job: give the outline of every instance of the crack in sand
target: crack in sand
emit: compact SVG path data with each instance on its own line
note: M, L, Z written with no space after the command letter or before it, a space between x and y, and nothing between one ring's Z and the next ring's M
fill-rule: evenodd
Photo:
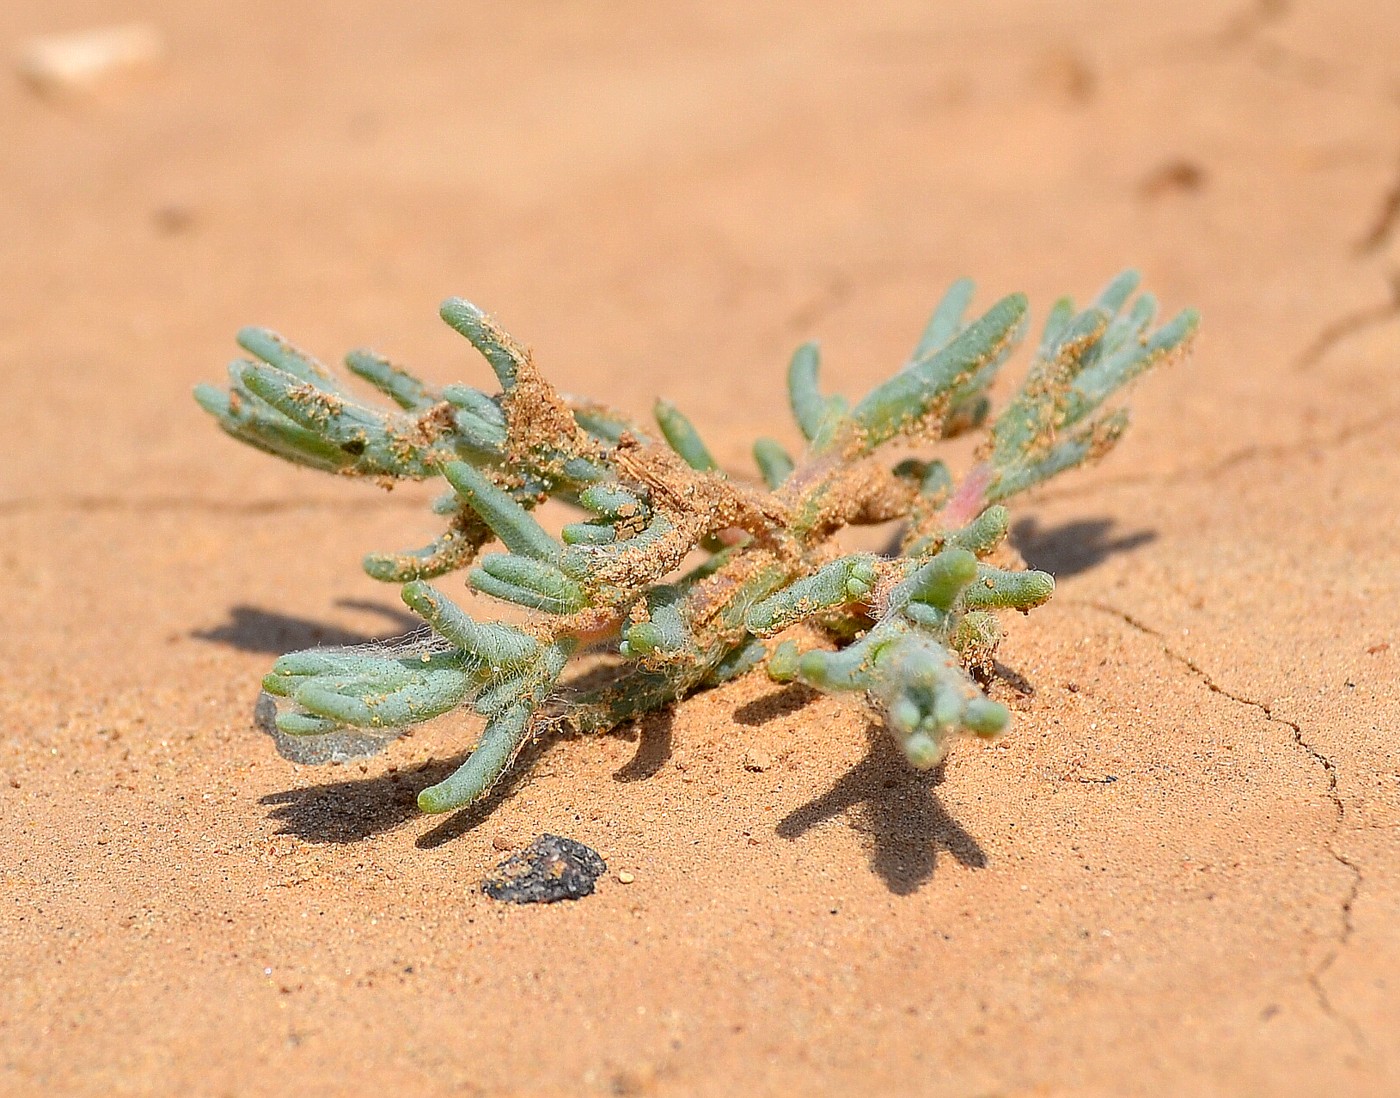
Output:
M1243 447L1199 466L1188 466L1162 473L1134 474L1104 478L1090 484L1043 492L1036 497L1038 503L1077 498L1102 490L1150 484L1172 485L1198 479L1209 479L1235 466L1259 459L1285 458L1300 453L1324 452L1338 447L1395 422L1400 413L1400 409L1389 409L1374 416L1345 425L1331 435L1307 438L1269 446L1257 444Z
M1209 479L1237 466L1260 458L1273 459L1290 457L1296 454L1319 453L1340 447L1356 439L1395 422L1397 411L1388 409L1374 416L1344 426L1328 437L1302 439L1294 442L1271 445L1255 445L1242 448L1203 466L1187 469L1164 478L1167 484L1196 478Z
M1307 370L1317 365L1341 344L1370 328L1385 324L1400 317L1400 272L1391 272L1389 276L1389 300L1362 308L1342 316L1326 325L1298 357L1295 364L1295 371Z
M1246 446L1199 466L1189 466L1162 473L1128 475L1106 478L1087 485L1042 493L1038 498L1047 502L1081 497L1103 489L1150 484L1176 484L1198 478L1207 479L1237 465L1259 458L1272 459L1338 447L1393 422L1400 410L1388 409L1377 415L1345 425L1331 435L1268 446L1257 444ZM1389 273L1389 297L1386 301L1356 310L1328 323L1295 360L1295 373L1307 370L1319 364L1340 345L1368 329L1400 319L1400 270ZM1395 197L1397 208L1393 218L1400 222L1400 182L1396 183Z
M1305 976L1321 1012L1346 1029L1358 1051L1367 1048L1365 1036L1357 1021L1336 1008L1323 982L1326 973L1334 966L1354 934L1353 908L1365 880L1360 866L1334 848L1334 839L1341 830L1346 816L1345 805L1339 791L1337 763L1308 740L1299 724L1276 715L1271 705L1245 696L1221 686L1208 671L1190 657L1173 648L1163 633L1130 614L1110 604L1097 601L1070 602L1115 617L1134 630L1157 641L1169 658L1185 667L1211 691L1236 703L1256 709L1270 722L1279 724L1290 730L1293 745L1324 771L1327 781L1327 793L1335 814L1330 839L1323 845L1329 856L1349 872L1351 880L1340 902L1340 928L1329 951Z
M1314 747L1304 736L1301 726L1296 723L1275 715L1269 704L1236 693L1221 686L1207 671L1191 658L1172 648L1164 634L1124 611L1107 603L1094 601L1072 603L1088 607L1117 618L1135 630L1158 641L1167 655L1190 670L1209 690L1237 703L1257 709L1270 721L1290 728L1294 744L1322 768L1328 779L1328 797L1333 806L1338 824L1345 818L1345 808L1338 790L1337 769L1334 761Z
M1349 943L1354 933L1353 907L1360 894L1364 879L1363 872L1357 864L1336 850L1329 842L1326 847L1330 856L1350 872L1352 879L1341 905L1341 930L1328 954L1308 973L1308 981L1322 1010L1348 1029L1358 1049L1366 1049L1367 1043L1363 1030L1354 1019L1335 1008L1323 982L1325 975L1335 964Z
M1382 197L1378 214L1372 226L1356 245L1357 254L1363 256L1379 251L1390 239L1396 227L1400 222L1400 172Z
M1242 45L1256 38L1265 28L1286 18L1292 6L1291 0L1255 0L1248 7L1234 14L1216 36L1217 44L1224 47L1234 47Z
M325 498L275 498L241 501L216 500L197 497L141 497L78 496L0 500L0 516L48 511L153 513L186 511L238 517L288 512L329 510L354 511L390 508L423 509L429 505L423 500L391 495L387 497L338 500ZM1101 479L1089 484L1041 492L1036 498L1038 503L1073 499L1104 490L1148 484L1174 484L1213 477L1235 466L1259 459L1275 459L1301 453L1325 452L1393 423L1400 417L1400 409L1391 409L1344 426L1332 434L1268 446L1258 445L1245 446L1199 466L1189 466L1161 473L1126 475ZM1400 300L1392 310L1400 318Z
M1256 0L1228 17L1221 26L1168 43L1179 48L1168 52L1178 58L1196 59L1209 51L1225 62L1243 61L1272 76L1295 82L1305 88L1344 91L1369 97L1374 93L1359 79L1366 73L1364 67L1336 58L1307 53L1279 41L1267 33L1293 15L1296 5L1290 0Z
M1291 16L1294 6L1291 0L1255 0L1250 6L1236 13L1214 36L1211 44L1228 54L1250 50L1249 60L1266 72L1283 78L1296 80L1307 87L1316 88L1343 84L1335 68L1321 58L1304 54L1265 37L1265 31Z

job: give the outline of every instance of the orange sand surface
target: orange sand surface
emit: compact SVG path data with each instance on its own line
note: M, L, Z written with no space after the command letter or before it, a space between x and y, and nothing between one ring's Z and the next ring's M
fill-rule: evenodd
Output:
M1243 1095L1400 1094L1400 7L1382 0L1149 4L993 0L666 4L592 0L461 3L277 2L48 0L0 7L5 57L35 35L143 19L165 36L162 62L71 96L0 79L0 395L9 427L0 455L0 1091L9 1094ZM440 381L487 379L482 364L433 312L448 293L472 297L528 342L553 381L643 415L658 392L688 410L727 467L743 469L755 433L793 434L783 411L782 367L797 341L822 338L830 384L858 394L901 362L943 285L972 273L991 296L1025 288L1041 312L1064 291L1083 297L1130 263L1170 310L1194 303L1206 319L1195 357L1137 390L1133 431L1106 463L1058 482L1018 510L1021 552L1060 581L1052 604L1010 624L997 693L1017 714L999 745L962 744L936 777L911 773L852 702L745 678L611 736L551 742L487 805L447 819L418 816L412 795L451 767L477 734L466 718L435 721L366 763L314 770L285 763L250 722L258 678L280 651L404 630L396 593L359 572L363 552L420 544L434 529L426 488L384 492L283 466L221 436L188 396L194 382L219 378L241 324L267 324L326 357L369 343ZM577 903L508 908L478 891L486 870L542 830L589 842L611 866L595 895Z

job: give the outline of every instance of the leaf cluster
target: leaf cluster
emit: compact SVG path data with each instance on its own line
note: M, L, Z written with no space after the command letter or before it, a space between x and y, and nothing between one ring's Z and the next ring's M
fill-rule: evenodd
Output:
M1138 376L1184 353L1198 325L1191 310L1154 329L1156 303L1127 271L1080 311L1066 298L1049 311L1026 377L994 415L992 386L1027 327L1027 299L1014 293L971 318L972 282L956 281L940 301L905 365L857 402L821 391L818 346L800 346L787 369L790 406L804 445L798 454L767 438L753 446L762 484L724 472L688 418L661 400L650 428L597 404L563 396L541 376L528 353L473 304L451 298L440 315L482 354L500 387L492 393L461 384L435 389L372 351L352 352L345 366L393 405L366 400L313 358L264 329L245 329L237 339L249 356L230 365L228 388L200 385L194 396L231 436L310 468L384 482L440 478L448 490L435 505L445 528L428 546L366 557L369 575L401 586L403 600L432 628L434 640L405 651L350 649L301 651L280 658L262 684L279 702L276 723L282 739L309 747L334 741L377 747L415 723L464 707L486 718L477 747L455 773L418 795L425 812L448 811L483 796L540 726L561 717L582 731L601 731L763 664L774 679L865 696L915 768L934 767L957 735L995 736L1006 727L1010 713L983 693L978 677L991 665L1005 610L1029 611L1052 596L1053 577L1024 567L1006 545L1009 499L1108 451L1122 435L1128 417L1111 399ZM476 620L430 581L456 572L477 592L527 611L520 625ZM901 521L900 544L887 554L844 552L838 536L846 526ZM602 647L617 660L610 682L589 690L566 690L565 673L576 654ZM975 460L959 477L930 451L937 443L974 430L984 435ZM533 511L550 498L580 513L555 536L542 528Z

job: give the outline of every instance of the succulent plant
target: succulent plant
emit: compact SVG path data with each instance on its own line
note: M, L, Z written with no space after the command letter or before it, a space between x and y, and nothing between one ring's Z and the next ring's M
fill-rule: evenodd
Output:
M245 329L237 340L252 357L232 363L228 390L200 385L195 397L234 438L298 464L382 482L442 478L450 490L435 503L446 529L426 547L365 558L371 577L400 585L403 599L432 630L399 646L309 650L282 656L262 683L276 701L275 731L283 751L304 760L369 753L414 724L466 706L485 718L485 729L461 768L417 797L424 812L455 810L484 795L538 730L565 719L580 732L604 731L701 689L764 666L772 679L865 696L914 768L934 767L957 735L996 736L1008 726L1009 711L981 690L1000 636L999 611L1028 611L1051 598L1053 577L1025 567L1007 546L1008 499L1109 451L1125 431L1126 413L1105 406L1128 382L1185 351L1198 324L1191 310L1154 329L1155 302L1130 271L1116 278L1081 312L1065 298L1051 308L1025 380L994 415L989 390L1027 327L1027 300L1014 293L969 321L973 284L962 279L947 290L902 369L854 404L819 388L817 345L798 347L787 372L791 409L806 444L797 456L768 438L753 447L762 482L722 471L690 421L668 402L657 402L653 429L598 404L562 395L541 376L527 351L470 302L448 299L440 316L483 355L501 387L495 395L458 383L435 390L374 352L352 352L346 367L398 406L394 411L363 400L317 361L266 330ZM429 581L463 569L472 590L529 611L519 625L474 619ZM844 550L839 535L848 525L902 522L898 544L884 554ZM985 435L961 477L926 450L933 444L975 430ZM602 648L612 655L605 683L580 686L565 679L573 657ZM549 498L577 507L583 516L553 536L531 512Z

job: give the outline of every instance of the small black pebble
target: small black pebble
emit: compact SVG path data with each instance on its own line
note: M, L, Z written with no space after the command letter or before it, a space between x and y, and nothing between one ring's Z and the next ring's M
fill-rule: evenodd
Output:
M550 834L542 834L523 850L504 859L482 883L482 889L488 896L499 901L515 903L548 903L563 899L578 899L593 893L596 879L607 871L606 863L598 853L578 841Z

